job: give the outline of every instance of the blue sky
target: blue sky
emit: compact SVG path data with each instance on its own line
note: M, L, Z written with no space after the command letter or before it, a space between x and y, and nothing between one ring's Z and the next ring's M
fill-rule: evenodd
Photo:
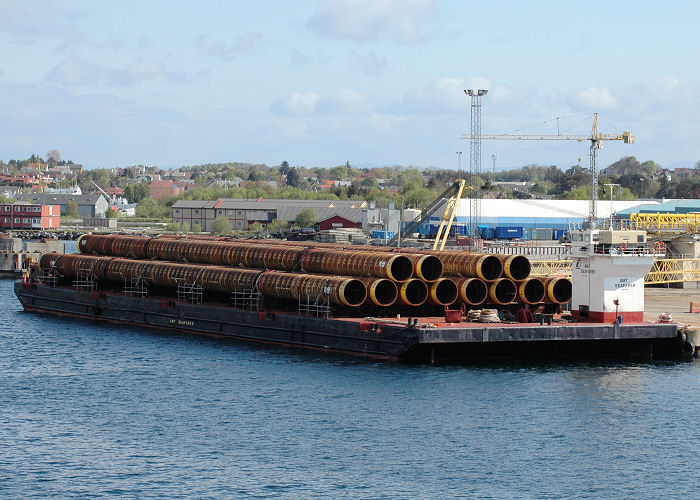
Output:
M556 133L556 116L561 130L584 135L590 130L593 111L601 114L600 131L610 133L632 130L637 144L608 143L600 155L601 167L629 154L666 165L700 160L700 83L697 32L700 3L631 1L574 3L557 1L489 2L413 0L332 0L281 2L123 0L118 2L27 0L0 0L0 159L23 158L57 148L65 158L93 167L112 167L138 164L174 166L231 161L330 167L347 161L356 166L406 165L457 168L457 151L463 151L463 167L469 159L469 143L459 138L469 130L469 102L463 92L465 88L489 89L482 101L482 133L504 133L519 129L531 133ZM568 167L578 162L587 165L588 144L484 141L482 169L491 169L491 154L498 153L498 169L535 163Z

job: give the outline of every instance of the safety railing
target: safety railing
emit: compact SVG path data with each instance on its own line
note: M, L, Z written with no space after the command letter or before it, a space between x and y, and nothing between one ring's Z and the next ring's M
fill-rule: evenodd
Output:
M683 258L681 259L656 259L651 270L645 276L644 280L645 284L664 284L682 282L693 282L700 281L700 258ZM542 261L531 261L531 276L571 276L571 260L544 260Z

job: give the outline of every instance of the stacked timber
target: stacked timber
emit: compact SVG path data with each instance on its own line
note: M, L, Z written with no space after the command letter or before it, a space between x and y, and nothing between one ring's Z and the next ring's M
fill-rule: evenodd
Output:
M311 242L298 242L274 240L244 240L213 236L188 237L164 235L156 237L113 235L85 235L78 240L79 255L50 254L40 262L45 271L55 270L61 276L74 277L87 269L97 278L113 282L140 279L155 286L172 288L182 284L196 283L206 291L222 293L257 291L264 296L287 300L309 299L324 294L332 304L354 308L365 303L386 307L396 304L414 308L427 303L443 307L457 302L471 308L485 303L501 306L517 303L526 306L543 303L563 304L571 299L571 281L563 278L530 278L530 261L522 255L499 255L459 251L424 250Z

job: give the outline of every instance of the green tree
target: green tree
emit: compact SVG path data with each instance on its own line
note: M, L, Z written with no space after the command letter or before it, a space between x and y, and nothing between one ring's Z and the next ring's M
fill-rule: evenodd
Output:
M144 182L134 185L134 196L132 202L135 203L139 203L140 201L150 197L150 188L148 184Z
M284 161L283 161L278 169L280 174L284 175L288 175L287 174L290 168L289 164L286 160Z
M115 208L111 207L109 207L106 212L105 215L106 218L118 218L118 212Z
M249 170L248 180L251 181L259 181L264 179L256 167L251 167L250 172Z
M302 179L296 167L291 168L287 169L286 179L287 185L293 187L297 188L300 186Z
M202 232L202 228L201 224L197 223L194 223L192 227L192 232L195 233L200 233Z
M216 217L212 223L212 232L219 235L227 234L231 234L231 226L230 222L227 218L223 217Z
M289 227L289 222L278 219L273 219L267 226L268 230L272 233L279 233L285 230Z
M65 210L65 215L69 217L77 217L78 215L78 207L76 202L71 200L66 201Z
M124 195L127 200L131 203L136 203L135 198L135 192L134 185L130 183L124 187ZM132 170L128 170L129 173Z
M316 213L312 208L308 208L300 211L297 215L295 221L298 226L304 228L312 227L318 222L318 218Z
M330 172L336 179L340 180L344 179L348 176L350 168L346 165L340 165L342 166L337 166L331 169L330 168Z
M249 232L257 233L261 232L263 228L262 224L259 222L253 222L248 228Z
M145 198L139 202L136 208L136 216L146 218L155 218L161 216L161 210L158 203L156 199L150 198Z

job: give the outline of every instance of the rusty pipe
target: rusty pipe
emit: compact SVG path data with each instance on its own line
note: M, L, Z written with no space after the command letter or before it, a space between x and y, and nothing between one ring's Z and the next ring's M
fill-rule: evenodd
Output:
M428 299L432 304L447 306L455 302L458 297L458 289L456 284L452 279L446 278L442 278L434 282L428 284L429 291L428 295Z
M503 305L513 302L516 297L517 292L515 283L511 280L507 278L499 278L499 279L489 284L489 301L496 304Z
M353 307L361 305L365 301L367 293L365 284L355 278L258 270L157 261L136 260L117 257L103 257L88 255L78 255L46 254L40 261L41 268L48 269L54 263L57 271L66 276L76 276L81 269L92 269L97 278L114 281L142 278L149 284L166 287L176 287L181 283L191 284L195 282L205 290L226 293L252 290L257 285L259 291L266 296L295 300L305 297L314 298L326 294L330 303Z
M387 252L378 252L374 253L364 252L356 252L348 250L312 249L306 251L301 259L301 267L304 271L329 274L334 273L353 276L371 276L390 279L397 282L407 281L413 275L414 267L410 259L404 255Z
M529 278L522 281L517 284L517 301L530 305L544 302L545 296L545 288L544 284L540 279L534 278Z
M488 288L486 282L478 278L457 278L456 283L461 301L469 305L479 305L486 301L488 294Z
M366 300L367 292L365 284L360 280L353 278L290 273L284 273L277 271L267 271L261 275L258 281L258 289L263 295L296 300L306 299L312 302L324 296L328 298L329 302L350 307L360 306Z
M113 235L86 235L80 241L81 252L90 253L107 254L119 256L144 256L148 258L182 262L195 262L218 265L225 265L278 270L356 276L370 276L391 279L398 282L407 280L413 275L414 267L412 259L400 254L389 252L357 252L350 250L309 248L305 246L274 245L258 242L242 242L168 238L150 238ZM441 272L441 264L438 259L419 256L415 259L420 266L422 274L430 279L439 279Z
M409 306L420 306L428 299L428 289L426 283L421 280L413 278L400 284L398 300L401 304Z

